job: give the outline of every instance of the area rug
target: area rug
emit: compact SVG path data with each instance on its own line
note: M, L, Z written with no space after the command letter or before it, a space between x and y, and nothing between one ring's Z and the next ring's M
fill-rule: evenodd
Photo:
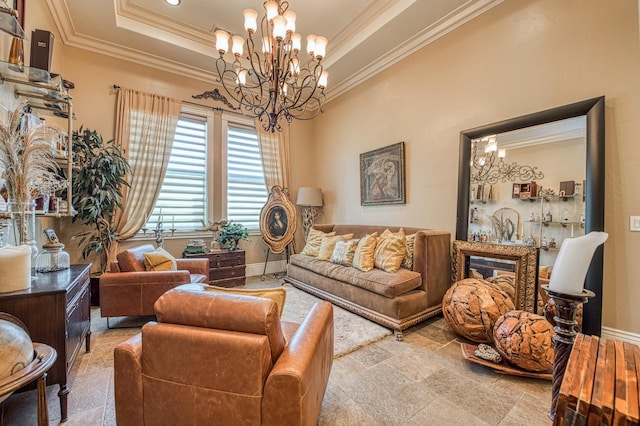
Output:
M338 358L392 334L391 330L377 324L334 305L334 358ZM283 287L288 291L282 319L286 321L301 323L315 303L322 300L314 296L294 287L286 283ZM253 282L248 282L246 288L255 288L274 287L282 284L282 280L261 283Z

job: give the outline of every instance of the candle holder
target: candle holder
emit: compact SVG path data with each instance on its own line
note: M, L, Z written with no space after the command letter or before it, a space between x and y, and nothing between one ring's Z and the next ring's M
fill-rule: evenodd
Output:
M158 248L164 248L163 246L164 238L166 237L173 236L176 230L174 227L173 227L168 230L164 230L162 222L158 222L155 229L149 231L152 232L156 243ZM146 225L141 229L146 237L148 228L147 229Z
M578 324L575 318L577 308L580 303L587 303L589 298L596 296L592 291L584 289L581 293L565 293L550 289L548 285L542 285L541 287L555 303L556 309L556 314L554 317L555 324L554 328L555 334L553 338L554 344L554 356L552 386L552 401L550 410L548 416L552 421L555 416L560 388L565 372L570 354L574 344L577 333L576 329Z

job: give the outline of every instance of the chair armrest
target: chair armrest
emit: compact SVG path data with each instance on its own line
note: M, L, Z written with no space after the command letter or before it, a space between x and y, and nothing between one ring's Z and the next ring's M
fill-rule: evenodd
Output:
M134 284L138 285L143 284L147 285L157 283L168 284L173 283L177 285L182 284L190 283L190 276L189 271L183 270L176 271L155 271L133 272L106 273L100 276L100 287L113 285Z
M296 424L303 425L316 425L333 362L334 348L333 306L327 302L317 302L296 332L289 340L289 344L276 362L267 379L264 389L262 411L262 425Z
M115 399L116 421L119 426L144 426L143 407L143 394L141 358L142 354L142 337L140 332L138 334L123 342L116 346L114 350L114 383Z
M209 276L209 258L188 258L186 259L176 259L177 266L178 270L188 270L192 274L198 274L202 275Z

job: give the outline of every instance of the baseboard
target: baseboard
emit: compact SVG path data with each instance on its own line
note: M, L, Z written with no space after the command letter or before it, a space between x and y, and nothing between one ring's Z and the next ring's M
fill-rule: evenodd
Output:
M614 339L640 345L640 334L625 331L607 327L602 327L601 332L601 338Z
M281 260L277 261L272 261L267 263L266 274L282 273L282 272L286 271L286 260ZM262 276L264 269L264 263L254 263L252 264L247 264L246 267L245 274L247 277L258 276Z

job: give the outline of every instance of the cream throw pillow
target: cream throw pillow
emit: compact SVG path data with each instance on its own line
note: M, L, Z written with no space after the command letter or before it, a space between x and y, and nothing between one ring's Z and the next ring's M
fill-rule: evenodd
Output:
M175 257L174 257L163 248L157 248L152 252L144 253L144 259L145 269L148 271L166 271L177 270L177 265Z
M406 251L406 238L402 227L397 233L393 233L387 229L383 233L378 240L374 256L374 263L375 267L379 268L391 273L398 271L404 259Z
M401 266L409 270L413 270L414 258L414 246L416 234L415 233L406 236L406 252Z
M286 289L281 287L274 288L254 289L244 289L226 288L210 285L204 286L205 290L220 293L244 295L265 298L272 300L276 303L279 316L282 316L283 311L286 299Z
M305 255L317 257L319 253L321 243L324 236L335 236L335 232L325 233L321 231L312 228L308 234L306 244L301 253Z
M377 232L366 235L361 238L355 251L353 261L353 267L365 272L369 271L374 268L374 255L377 242Z
M331 263L337 264L349 267L353 266L353 260L355 252L359 242L359 239L344 240L342 239L336 242L335 246L330 259Z
M318 255L318 259L321 260L329 261L333 252L334 248L336 244L339 240L349 240L353 238L353 234L346 234L342 235L326 236L322 238Z

